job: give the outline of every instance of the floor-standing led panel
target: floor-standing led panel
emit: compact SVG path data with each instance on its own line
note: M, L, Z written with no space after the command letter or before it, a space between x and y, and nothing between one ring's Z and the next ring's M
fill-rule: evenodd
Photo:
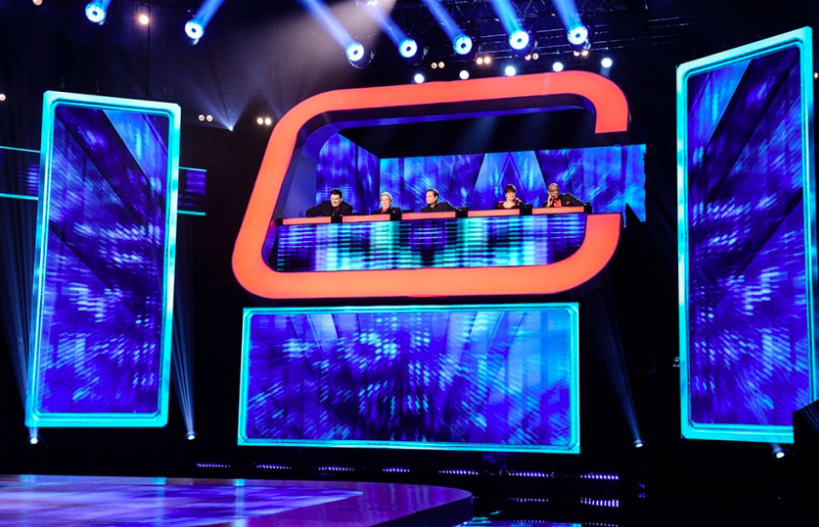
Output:
M332 308L258 308L245 310L240 406L239 445L337 446L415 449L579 453L578 309L576 304L519 304L513 305L437 306L392 306Z
M170 375L173 287L177 202L180 108L173 104L47 92L44 101L34 293L26 422L27 426L165 426L167 419Z
M816 234L815 227L812 34L809 27L679 66L678 73L679 254L682 433L686 438L784 442L793 440L792 412L819 398L815 349Z

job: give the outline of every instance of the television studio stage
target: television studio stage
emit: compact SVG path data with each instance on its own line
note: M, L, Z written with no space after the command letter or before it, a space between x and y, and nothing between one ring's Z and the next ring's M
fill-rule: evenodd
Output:
M571 525L699 527L705 514L749 525L797 525L819 518L812 475L819 467L819 356L816 352L817 269L814 116L816 7L807 0L784 0L773 15L762 0L701 3L678 0L276 0L0 0L0 475L0 525L176 526L241 525L564 527Z

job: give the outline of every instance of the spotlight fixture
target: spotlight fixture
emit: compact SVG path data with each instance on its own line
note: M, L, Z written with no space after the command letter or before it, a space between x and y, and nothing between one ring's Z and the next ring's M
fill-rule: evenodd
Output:
M483 65L484 63L484 58L482 57L477 57L476 62L479 65Z
M85 12L86 16L90 22L98 24L102 24L106 17L106 10L104 4L100 1L93 1L86 5Z
M192 40L197 41L203 37L204 33L204 28L200 21L193 19L187 22L185 26L185 31L187 36Z
M606 69L611 68L613 64L613 60L612 59L608 57L604 57L601 61L601 66Z
M431 68L433 69L437 69L438 68L438 64L436 62L432 62L431 64Z
M213 120L213 116L211 115L207 115L206 118L207 122L212 122Z
M348 60L353 63L360 61L364 56L364 48L362 44L358 42L353 42L348 45L345 51Z
M588 30L585 26L581 25L576 25L569 30L567 36L569 43L576 46L581 46L587 41L588 37Z
M561 72L564 70L564 66L562 62L558 61L555 61L552 66L552 70L555 72Z
M425 78L423 74L419 73L416 73L413 79L414 83L419 84L421 84L425 82Z
M0 102L4 102L6 99L6 95L4 93L0 93Z
M535 53L532 53L532 60L538 60L539 58L539 54L537 52L533 52Z
M418 46L415 40L410 38L406 38L399 43L399 53L402 57L407 59L411 58L415 56L418 50Z
M257 117L256 121L258 125L264 125L264 118L262 117Z
M515 50L519 51L525 49L528 45L530 39L528 33L522 30L516 30L510 35L509 39L509 43L511 47Z
M444 69L445 65L446 64L442 61L439 61L438 64L438 68L440 69Z
M201 114L198 117L199 121L201 122L205 121L205 115Z
M784 451L780 451L775 453L775 457L778 459L781 459L785 457L785 455Z
M490 56L486 56L484 59L484 64L487 65L491 64L492 62L492 57Z
M469 71L465 70L461 70L459 73L459 77L461 80L465 80L469 79L470 75Z
M584 57L588 57L590 52L589 49L584 49L580 52L580 56Z
M455 52L460 55L465 55L469 53L472 49L473 43L471 38L466 35L462 34L454 39L453 43L453 47Z
M576 50L575 51L574 49L573 54L575 57L579 57L580 55L580 51Z
M523 58L527 61L531 61L532 59L532 55L530 54L528 54Z
M193 441L195 438L196 440L197 435L194 431L189 431L186 436L186 439L189 441Z
M140 25L146 26L150 24L150 18L147 12L142 11L138 14L137 19Z
M515 76L517 72L515 67L511 65L508 65L504 70L504 75L507 76L512 77L510 76Z
M819 72L814 72L814 80L819 79Z
M641 439L638 439L633 442L633 446L638 449L643 447L644 445L644 444Z
M43 0L32 0L33 5L37 6L41 6L43 2Z
M266 126L271 126L272 124L272 120L270 117L266 117L264 120L265 127Z
M40 440L40 439L36 432L34 432L29 436L28 441L31 445L35 445L39 444Z

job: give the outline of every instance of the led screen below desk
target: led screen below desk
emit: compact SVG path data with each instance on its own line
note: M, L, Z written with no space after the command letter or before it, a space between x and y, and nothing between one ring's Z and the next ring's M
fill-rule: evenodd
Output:
M568 258L578 250L585 238L586 217L581 208L568 209L535 209L532 216L511 215L507 210L470 212L467 218L455 218L455 212L404 214L401 221L388 221L386 216L356 216L344 218L341 223L330 224L329 218L309 218L286 220L274 232L276 239L268 262L275 271L284 272L383 270L548 265Z

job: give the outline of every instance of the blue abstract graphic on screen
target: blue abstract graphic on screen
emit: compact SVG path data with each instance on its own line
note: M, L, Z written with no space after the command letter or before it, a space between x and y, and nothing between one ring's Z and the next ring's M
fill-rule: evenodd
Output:
M274 270L285 272L395 269L545 265L566 259L577 251L584 239L586 217L582 214L567 214L517 217L480 217L464 219L446 219L336 224L278 226L275 232L278 236L273 257Z
M174 121L166 114L57 103L53 108L53 138L45 184L41 183L40 208L34 330L29 419L34 425L115 426L162 426L167 418L170 292L175 227L176 171L170 169L175 152L170 144Z
M645 177L643 165L644 145L638 145L575 149L446 156L380 159L337 133L327 141L320 151L317 173L317 202L328 199L331 188L342 189L345 200L353 205L354 211L367 213L378 208L380 192L389 192L393 197L393 205L403 209L417 211L426 205L424 198L426 189L435 187L440 193L441 199L459 207L468 207L472 210L492 209L504 199L503 190L506 184L514 184L518 190L518 198L537 207L547 199L547 185L553 182L559 184L561 190L593 205L595 213L624 213L627 205L641 222L645 220Z
M240 444L281 444L327 446L375 446L393 448L559 452L579 452L577 310L574 304L549 305L282 309L269 308L247 309L245 315L240 428Z
M792 438L792 412L816 399L811 386L813 351L811 324L812 294L807 262L811 249L805 238L811 218L806 217L805 188L806 177L802 77L799 47L792 46L687 77L687 189L687 281L687 347L682 350L686 368L683 377L688 415L683 415L683 433L688 437L786 442Z

